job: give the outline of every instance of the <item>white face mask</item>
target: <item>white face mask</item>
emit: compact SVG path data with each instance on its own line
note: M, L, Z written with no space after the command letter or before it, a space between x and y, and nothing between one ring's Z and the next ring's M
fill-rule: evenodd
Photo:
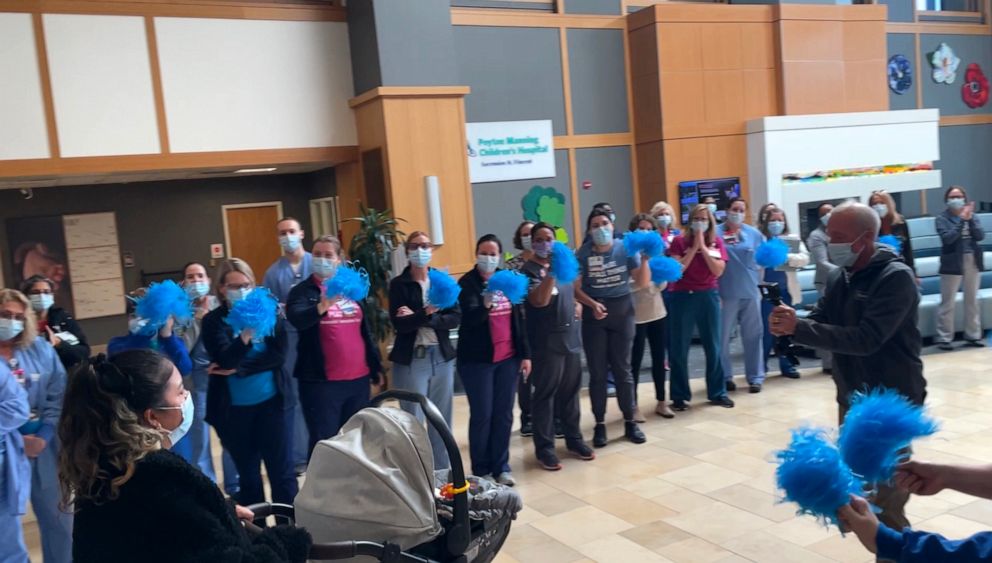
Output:
M671 225L672 221L672 217L668 215L660 215L656 217L656 218L661 228L666 229Z
M531 235L522 235L520 238L521 245L523 250L528 251L532 251L532 239Z
M423 268L428 266L432 258L432 249L426 248L419 248L408 251L408 258L411 264L416 267Z
M734 225L739 225L744 222L745 214L742 212L727 212L727 221Z
M884 217L888 214L889 210L887 204L881 203L872 205L872 207L880 217Z
M243 300L250 294L253 288L243 288L245 289L228 290L226 294L229 301L233 306L233 304Z
M301 241L300 235L296 234L287 234L279 237L279 242L284 252L295 252L300 247Z
M591 234L594 244L601 246L609 244L613 238L613 229L609 226L605 226L593 229Z
M0 341L8 341L12 340L21 334L24 329L24 321L13 319L0 319Z
M946 203L949 208L953 210L959 210L965 206L965 198L949 198Z
M181 407L157 407L156 410L181 410L182 415L182 419L180 423L176 428L169 431L169 440L174 447L188 432L193 422L194 416L194 406L191 393L187 391L186 398Z
M323 257L313 257L311 264L312 271L319 277L324 279L332 277L336 273L337 267L337 262L331 259Z
M861 253L853 250L853 245L862 237L860 236L850 243L828 243L828 255L832 263L839 267L848 268L852 267L859 257Z
M693 221L691 224L692 230L695 232L704 232L708 230L710 224L709 221Z
M477 255L477 265L480 272L488 274L495 272L499 265L500 261L499 256L481 255Z
M54 296L51 294L35 294L30 296L30 300L32 305L33 310L40 313L48 310L54 303Z
M770 221L767 226L769 233L774 236L780 236L784 231L784 222L780 221Z
M185 289L188 296L193 299L198 299L206 296L209 292L209 284L204 281L197 281L195 282L189 282L185 284Z
M715 215L717 211L717 204L713 203L708 203L710 204L706 204L710 212Z
M821 224L825 227L828 225L831 213L826 213L828 214L823 215L820 219Z

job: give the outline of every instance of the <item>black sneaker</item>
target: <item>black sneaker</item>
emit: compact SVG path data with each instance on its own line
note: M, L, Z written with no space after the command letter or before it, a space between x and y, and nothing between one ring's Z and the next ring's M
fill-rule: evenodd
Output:
M760 393L762 389L762 385L760 384L750 384L749 387L749 392L753 394Z
M954 349L953 345L949 342L941 342L937 345L940 350L949 351L953 350Z
M562 466L558 457L552 452L547 452L537 455L538 462L541 468L548 471L558 471L562 469Z
M727 380L725 383L726 389L728 392L732 392L737 390L737 388L736 383L732 380Z
M578 458L584 461L589 461L595 459L596 455L592 449L584 441L572 444L567 447L568 451Z
M554 425L555 438L561 439L565 437L563 426L561 420L555 418Z
M727 408L733 408L736 404L729 397L725 396L715 400L709 400L710 404Z
M646 442L646 437L639 427L637 423L630 421L625 421L625 437L631 442L637 444L642 444Z
M689 409L689 406L687 402L683 400L674 400L672 404L673 410L678 411L685 411Z
M970 347L981 348L987 346L982 340L978 340L966 339L965 342L965 346Z
M793 379L799 379L800 377L800 373L796 370L792 369L794 370L791 370L783 371L781 375L786 378Z
M607 434L605 424L601 423L596 424L594 429L593 446L597 448L605 447L608 443Z
M528 419L521 421L520 435L523 437L529 437L533 436L533 426L531 421Z

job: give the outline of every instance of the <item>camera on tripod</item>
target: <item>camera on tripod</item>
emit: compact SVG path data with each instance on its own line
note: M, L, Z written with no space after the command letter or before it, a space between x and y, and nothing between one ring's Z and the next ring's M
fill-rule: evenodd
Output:
M799 347L794 344L791 335L776 337L775 348L777 355L786 358L792 366L798 366L800 362L796 354ZM772 282L766 283L759 283L758 286L763 299L768 302L774 307L783 305L779 284Z

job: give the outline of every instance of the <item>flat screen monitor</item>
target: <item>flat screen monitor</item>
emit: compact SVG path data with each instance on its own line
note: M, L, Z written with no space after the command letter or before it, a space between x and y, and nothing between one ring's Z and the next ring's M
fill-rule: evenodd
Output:
M686 225L689 221L689 215L693 207L701 202L710 195L716 199L718 221L723 221L726 216L726 210L733 199L741 196L740 181L738 177L729 178L700 180L680 182L678 186L679 188L680 208L682 224Z

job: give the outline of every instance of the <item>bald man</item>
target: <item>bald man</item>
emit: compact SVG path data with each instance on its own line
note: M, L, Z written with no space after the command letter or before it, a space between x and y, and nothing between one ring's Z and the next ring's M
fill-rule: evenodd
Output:
M837 268L828 275L825 294L806 319L797 319L794 309L783 306L775 308L769 318L771 333L776 336L793 335L797 344L831 351L834 355L833 378L836 384L841 423L849 407L850 395L854 392L882 388L894 389L915 404L923 404L926 394L926 385L921 358L921 336L917 326L919 296L914 273L889 247L875 244L880 220L876 212L864 204L849 202L834 208L827 226L830 260ZM879 519L893 529L900 530L910 525L903 512L909 493L881 485L874 501L883 510Z

